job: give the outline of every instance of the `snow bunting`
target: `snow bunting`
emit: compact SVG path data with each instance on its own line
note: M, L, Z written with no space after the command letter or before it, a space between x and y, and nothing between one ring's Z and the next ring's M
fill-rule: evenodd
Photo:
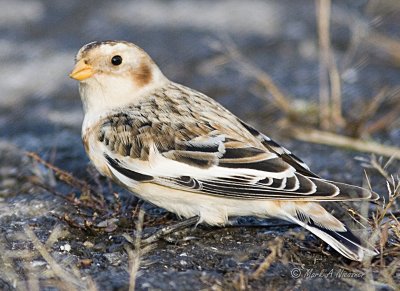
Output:
M340 221L318 204L323 201L372 200L378 198L376 193L359 187L323 179L310 171L309 167L292 153L238 118L214 100L199 92L168 80L145 51L131 43L123 41L103 41L89 43L81 48L76 57L76 66L69 76L81 82L79 88L85 114L82 130L83 142L87 153L94 165L102 174L111 178L143 199L185 218L199 216L199 221L212 225L225 225L229 216L251 216L280 218L301 225L323 240L345 257L360 261L366 255L375 255L376 251L363 246L358 238Z

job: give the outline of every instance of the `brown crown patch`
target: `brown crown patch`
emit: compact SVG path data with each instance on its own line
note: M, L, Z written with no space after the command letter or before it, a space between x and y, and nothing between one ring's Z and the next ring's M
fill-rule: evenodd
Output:
M152 79L152 72L151 67L148 62L147 62L144 60L143 59L138 69L134 70L133 74L132 72L132 77L135 83L140 87L142 87L149 83Z

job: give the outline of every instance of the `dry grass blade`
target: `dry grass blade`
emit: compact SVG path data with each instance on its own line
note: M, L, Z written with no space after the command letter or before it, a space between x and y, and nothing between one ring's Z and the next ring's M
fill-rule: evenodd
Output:
M12 256L8 255L4 255L6 254L10 254L6 247L7 242L6 241L6 237L4 236L0 236L0 253L3 255L0 255L0 264L2 268L1 269L2 273L1 274L1 279L5 282L9 282L11 286L17 290L21 290L21 291L26 289L26 286L21 286L20 278L14 269L14 264L12 258ZM28 253L29 257L30 259L31 257L31 253Z
M272 95L273 101L280 110L289 116L294 113L292 111L291 98L284 94L274 82L269 74L259 68L253 64L243 56L232 41L228 40L224 46L225 51L224 51L228 58L234 61L237 66L238 71L256 80Z
M62 228L60 224L57 224L53 229L51 232L51 233L45 244L46 249L47 248L51 248L52 247L54 243L58 241L60 237L62 237L65 233Z
M28 152L27 155L29 157L41 164L42 164L49 169L51 169L57 175L58 179L59 179L64 182L71 186L79 188L87 188L89 187L87 183L76 178L71 175L71 174L64 171L60 169L52 164L47 162L37 155L36 153L32 152Z
M323 129L333 129L334 126L343 126L345 123L342 113L341 79L334 57L331 47L330 34L331 0L316 0L317 20L319 43L319 65L320 101L320 124Z
M387 146L377 143L349 137L330 132L307 128L297 127L290 128L294 125L289 121L294 120L298 120L298 114L290 103L291 99L284 95L274 83L269 75L245 59L231 41L227 41L224 47L226 56L237 63L237 67L240 72L257 80L271 93L274 102L281 111L285 113L285 117L289 120L288 132L291 132L291 136L297 139L309 142L324 144L337 147L343 147L362 152L367 152L400 159L400 149L392 146ZM331 53L328 54L324 53L324 59L328 59L327 64L331 78L331 96L335 96L330 104L321 106L321 119L326 120L325 116L330 117L330 113L324 112L331 105L332 109L332 119L335 125L342 127L345 121L341 112L341 104L340 89L340 79L336 80L335 76L339 77L337 69L332 57L328 57ZM367 107L353 132L359 132L365 129L366 119L376 112L386 96L386 90L382 90ZM389 113L368 127L366 131L370 132L387 127L388 123L398 118L398 111L396 107ZM324 0L317 0L317 4L325 7L321 13L325 16L330 11L326 6L330 6L330 1ZM324 39L322 47L328 46L328 51L330 51L329 44L329 34L321 32ZM321 31L329 30L329 25L325 24L321 24ZM328 124L324 127L331 128ZM325 39L328 38L328 43Z
M129 291L134 291L135 289L136 284L136 280L140 266L141 254L142 254L141 247L141 239L143 227L144 219L144 211L141 209L138 216L138 221L136 225L136 230L134 244L135 249L134 251L129 247L125 248L128 254L129 260L129 273L130 277L129 282Z
M329 72L331 87L331 116L333 124L337 126L337 127L341 127L345 124L345 120L342 114L342 107L341 82L341 78L336 64L332 55L332 60L329 68Z
M393 60L396 65L400 65L400 40L397 40L381 34L376 32L375 33L371 33L367 39L366 37L366 40L370 45L382 50L388 54Z
M54 173L58 180L73 188L80 190L80 195L79 199L75 199L75 197L70 195L65 195L57 191L55 186L50 185L40 177L37 175L30 178L30 182L35 185L40 187L57 196L67 200L72 201L76 206L80 205L90 207L101 213L105 212L107 208L106 202L103 195L101 195L101 188L99 192L86 182L75 177L71 174L63 170L44 160L35 153L33 152L28 152L27 156L31 158L38 163L43 165ZM100 186L96 187L99 188Z
M333 125L332 122L338 123L341 122L341 92L340 77L336 66L333 59L333 55L331 49L329 28L330 29L331 0L316 0L317 21L319 42L319 80L320 88L319 86L320 106L320 127L326 130L332 129Z
M395 186L392 181L390 175L386 170L386 167L390 164L393 159L392 157L384 164L386 165L382 165L382 161L381 157L379 158L375 155L373 154L368 161L368 164L364 163L364 166L367 166L376 170L381 175L385 178L387 182L391 184L394 189Z
M400 196L400 181L398 177L396 179L388 173L386 169L393 159L389 159L382 167L383 161L381 158L377 158L373 155L367 165L368 168L374 168L386 179L388 194L388 200L384 199L382 205L379 206L373 214L374 232L370 239L379 241L380 251L380 260L377 260L374 264L375 268L378 264L380 269L379 274L380 278L379 283L374 281L371 273L369 280L365 284L378 284L397 290L399 286L395 279L399 260L398 256L399 252L400 232L399 233L400 226L399 222L394 213L399 210L396 204ZM371 264L363 266L367 270L371 270Z
M370 134L377 132L383 129L387 129L388 128L398 120L399 120L400 116L399 111L400 113L400 101L398 101L392 108L392 110L374 122L367 126L366 131ZM400 100L400 95L397 95L398 100Z
M61 279L68 290L80 290L85 287L79 281L74 278L74 275L68 272L59 265L46 249L45 245L42 244L32 230L27 226L23 228L27 236L32 242L35 248L49 265L51 269L57 277Z
M388 125L393 124L399 117L400 106L397 106L399 107L395 109L391 112L387 114L381 118L367 127L367 132L370 134L372 134L388 127Z
M39 280L35 273L28 267L28 272L27 276L28 278L27 282L29 291L39 291L40 289ZM28 263L27 265L29 265Z
M281 252L283 245L283 238L279 237L277 237L269 244L269 248L271 252L259 266L250 276L251 279L258 279L261 275L262 274L270 268L271 264L275 262L278 257L281 256Z
M367 121L372 117L370 116L374 116L387 95L388 91L387 88L382 88L378 93L378 94L374 96L370 102L365 106L364 107L359 114L359 118L354 122L347 124L352 127L351 133L350 134L354 137L358 137L362 136L363 133L366 126Z
M329 81L328 76L327 69L329 62L329 46L330 48L329 32L330 0L316 0L317 19L318 25L319 47L319 100L320 108L319 112L320 118L320 125L324 130L330 129L331 125L330 123L329 98Z
M294 127L287 130L293 138L307 142L322 144L339 147L346 148L362 152L373 153L384 156L393 158L400 159L400 148L392 146L386 146L375 142L361 141L363 140L348 137L325 131L304 128Z
M394 259L393 262L384 269L382 270L380 274L388 284L388 285L392 286L396 286L397 285L394 279L394 277L398 269L400 269L400 259Z
M394 205L396 201L400 196L400 181L393 181L391 184L388 180L387 182L387 186L389 195L389 200L382 210L377 216L375 220L377 227L381 224L386 215L390 210L393 205Z
M291 105L289 100L287 96L282 93L279 88L275 84L270 75L249 63L247 62L242 62L241 64L243 67L245 72L250 76L254 77L262 86L266 88L268 92L272 95L274 103L276 104L278 108L289 116L293 114Z

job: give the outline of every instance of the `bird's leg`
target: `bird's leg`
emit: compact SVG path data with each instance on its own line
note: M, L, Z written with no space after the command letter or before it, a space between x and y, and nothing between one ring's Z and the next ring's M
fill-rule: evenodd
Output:
M144 239L140 242L144 245L147 245L155 242L160 239L160 238L168 235L178 231L195 224L199 221L199 216L194 216L178 223L164 227L157 231L155 233Z

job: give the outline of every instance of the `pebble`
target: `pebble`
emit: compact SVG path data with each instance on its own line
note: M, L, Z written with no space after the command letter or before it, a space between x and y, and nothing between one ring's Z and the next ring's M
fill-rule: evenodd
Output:
M93 243L89 241L85 241L83 244L86 248L90 248L94 247L94 244Z
M60 246L60 250L62 251L69 252L71 251L71 248L70 244L67 243L67 244Z

